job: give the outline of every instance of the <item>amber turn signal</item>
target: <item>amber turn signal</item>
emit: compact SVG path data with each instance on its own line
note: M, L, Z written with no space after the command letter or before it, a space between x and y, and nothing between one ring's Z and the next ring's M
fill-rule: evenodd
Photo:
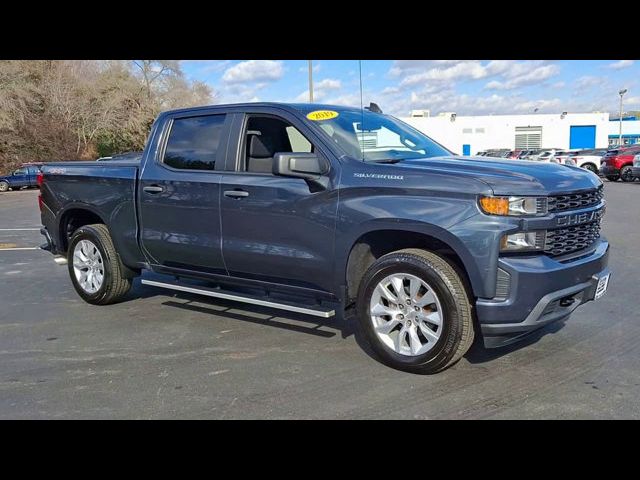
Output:
M509 199L506 197L481 197L479 202L482 209L485 213L496 215L509 215Z

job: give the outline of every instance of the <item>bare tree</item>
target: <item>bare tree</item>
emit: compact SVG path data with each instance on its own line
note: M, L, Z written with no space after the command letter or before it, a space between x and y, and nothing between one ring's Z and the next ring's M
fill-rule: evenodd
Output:
M179 62L162 60L107 61L0 61L0 174L25 161L67 160L95 158L97 154L109 154L143 148L150 127L158 112L165 109L208 104L214 102L216 95L206 83L189 81L182 73Z

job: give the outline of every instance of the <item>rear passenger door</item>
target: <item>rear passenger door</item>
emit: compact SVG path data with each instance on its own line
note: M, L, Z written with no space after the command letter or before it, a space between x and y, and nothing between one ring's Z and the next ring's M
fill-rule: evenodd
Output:
M230 116L219 110L171 114L160 131L156 151L147 153L139 184L140 237L143 250L156 271L192 271L219 274L227 274L222 261L219 208L221 172L228 141Z
M337 192L337 169L331 166L329 156L311 131L286 111L277 116L257 111L245 115L237 130L239 142L225 173L221 185L221 216L224 260L229 274L234 277L256 280L332 293L333 280L335 223L338 197ZM273 156L279 152L316 152L326 163L328 170L326 187L320 188L303 179L272 175Z

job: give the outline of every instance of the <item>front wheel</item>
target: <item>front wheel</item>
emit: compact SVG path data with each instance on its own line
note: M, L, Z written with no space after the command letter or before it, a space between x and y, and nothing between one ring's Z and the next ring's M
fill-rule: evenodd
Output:
M635 178L632 172L632 167L629 165L622 167L620 171L620 177L623 182L632 182L636 179Z
M438 372L457 362L471 346L474 336L471 303L463 281L451 263L434 253L418 249L405 249L382 256L366 272L360 285L357 303L357 317L366 340L380 360L391 367L409 372L426 374Z
M79 295L88 303L98 305L104 305L114 303L121 300L131 288L132 280L124 276L111 238L107 227L101 223L79 227L74 233L69 244L68 255L68 263L69 273L74 287Z
M10 187L9 186L8 182L4 181L0 181L0 192L4 192L8 191Z

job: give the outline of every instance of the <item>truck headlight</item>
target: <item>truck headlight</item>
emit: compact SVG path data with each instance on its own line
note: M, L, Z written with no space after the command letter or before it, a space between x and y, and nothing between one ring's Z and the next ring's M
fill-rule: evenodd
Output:
M513 196L507 197L502 197L482 196L478 201L483 212L493 215L509 216L544 215L547 213L547 199L544 197L517 197Z
M503 252L520 252L544 250L545 236L545 231L532 231L530 232L520 232L512 234L504 235L501 240L500 251Z

